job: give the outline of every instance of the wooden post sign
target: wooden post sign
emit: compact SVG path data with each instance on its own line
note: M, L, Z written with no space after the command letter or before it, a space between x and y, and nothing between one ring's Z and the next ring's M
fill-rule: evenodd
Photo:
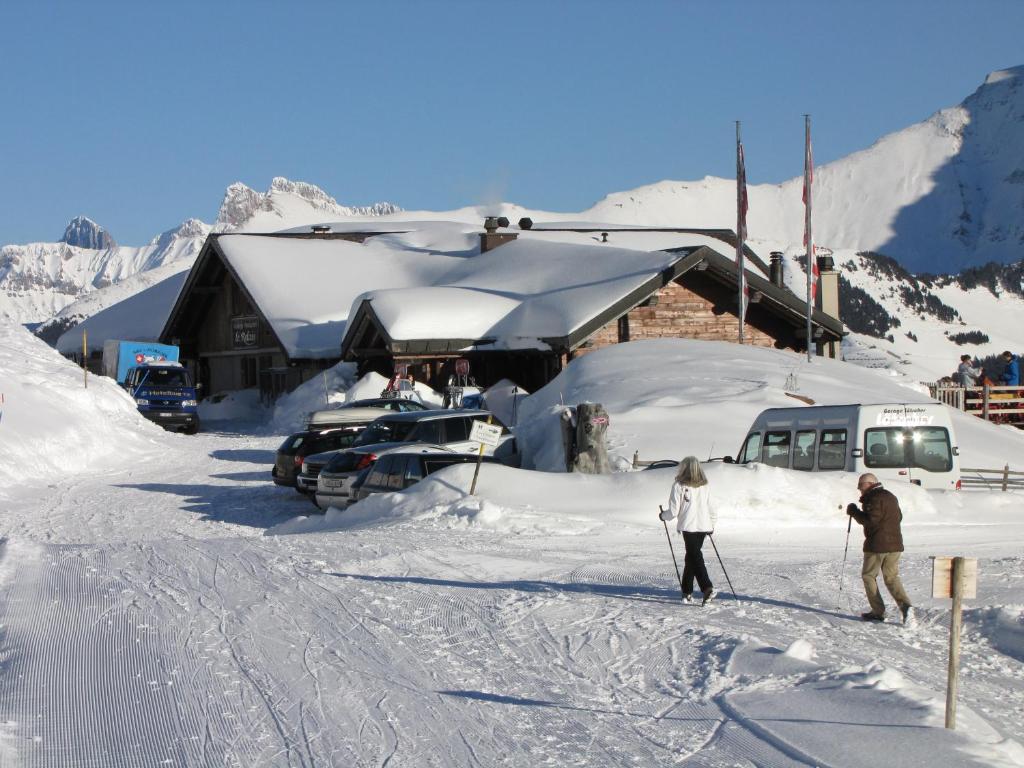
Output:
M948 668L945 725L946 729L955 729L962 614L962 599L976 597L978 568L976 558L934 556L933 563L932 596L936 598L952 598Z
M485 446L497 447L500 441L502 430L501 426L492 424L492 418L489 414L486 423L480 420L474 421L470 432L469 439L480 443L478 457L470 491L470 495L475 495L475 491Z

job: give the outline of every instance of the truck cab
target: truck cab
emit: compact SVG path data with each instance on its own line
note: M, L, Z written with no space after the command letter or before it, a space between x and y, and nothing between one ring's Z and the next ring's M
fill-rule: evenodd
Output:
M123 386L135 400L139 413L169 430L180 430L193 435L199 430L198 401L196 390L188 370L177 362L140 365L128 369Z

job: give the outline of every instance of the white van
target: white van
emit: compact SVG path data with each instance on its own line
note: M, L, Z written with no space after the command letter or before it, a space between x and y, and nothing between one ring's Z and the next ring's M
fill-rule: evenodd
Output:
M912 404L884 403L766 409L755 420L737 458L738 463L760 462L767 465L806 471L843 471L874 474L883 482L902 481L916 484L925 488L951 490L960 488L959 453L953 428L946 407L938 403Z

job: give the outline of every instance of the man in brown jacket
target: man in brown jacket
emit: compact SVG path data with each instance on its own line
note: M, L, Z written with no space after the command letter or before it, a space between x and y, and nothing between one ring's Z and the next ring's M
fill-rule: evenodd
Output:
M851 503L846 512L864 528L865 537L862 576L871 611L860 615L866 621L884 621L885 608L877 583L877 576L880 570L886 587L899 607L904 625L911 621L911 604L899 577L899 560L904 548L901 531L902 515L897 498L882 486L874 474L867 473L860 476L858 484L862 509Z

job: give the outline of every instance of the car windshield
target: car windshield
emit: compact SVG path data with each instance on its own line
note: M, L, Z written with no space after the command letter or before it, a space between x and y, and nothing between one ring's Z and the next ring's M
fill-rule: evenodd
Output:
M353 446L359 446L387 442L405 442L410 439L410 435L416 425L414 421L397 421L377 420L366 427L353 443Z
M140 385L152 387L191 387L188 372L183 368L151 368L143 371L140 381Z

